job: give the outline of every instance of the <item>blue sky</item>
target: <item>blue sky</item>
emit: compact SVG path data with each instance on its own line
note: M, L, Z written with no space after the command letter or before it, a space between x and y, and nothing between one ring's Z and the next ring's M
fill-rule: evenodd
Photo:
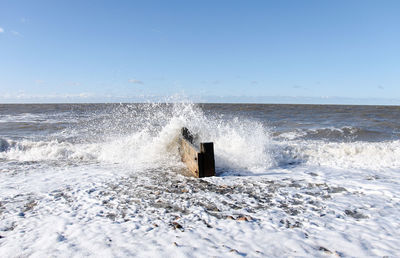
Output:
M400 1L309 1L114 1L87 0L83 1L35 1L1 0L0 5L0 102L102 102L141 101L161 99L177 94L202 102L236 102L400 104Z

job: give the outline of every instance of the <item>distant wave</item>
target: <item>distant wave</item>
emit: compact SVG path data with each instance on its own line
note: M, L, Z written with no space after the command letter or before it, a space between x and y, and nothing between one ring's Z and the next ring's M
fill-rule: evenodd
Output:
M292 131L275 133L275 136L278 137L291 140L298 139L325 139L335 141L355 141L360 140L371 141L375 141L390 137L389 133L386 134L385 132L357 127L344 126L346 127L337 128L331 127L327 128L305 129L296 129ZM392 134L394 133L390 132Z
M275 156L279 164L283 165L298 164L336 168L380 169L393 168L400 168L400 160L397 158L400 157L400 140L379 142L365 142L361 141L355 142L330 142L314 140L296 140L298 141L282 142L276 144Z

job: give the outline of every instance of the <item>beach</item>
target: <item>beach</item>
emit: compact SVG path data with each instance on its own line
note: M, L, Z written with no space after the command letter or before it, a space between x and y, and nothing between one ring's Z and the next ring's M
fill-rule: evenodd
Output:
M100 257L299 257L321 256L344 257L396 257L400 252L399 225L400 203L400 108L395 106L306 105L250 104L197 104L184 102L179 103L105 104L0 104L0 257L7 257ZM212 141L214 145L216 176L202 179L184 176L186 168L180 159L177 140L182 127L186 127L202 141Z

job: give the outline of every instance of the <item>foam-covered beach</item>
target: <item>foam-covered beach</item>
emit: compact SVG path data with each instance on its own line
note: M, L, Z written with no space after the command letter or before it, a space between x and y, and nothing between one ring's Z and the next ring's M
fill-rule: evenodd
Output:
M202 105L182 103L178 104L49 105L0 105L0 257L27 256L38 257L109 256L124 257L129 256L206 257L244 256L253 257L276 256L396 256L400 251L398 238L400 206L400 173L397 107L340 106L244 105L215 104ZM183 176L185 168L180 159L176 140L182 126L188 127L202 139L214 142L217 177L199 179ZM351 110L355 115L349 119L342 110Z

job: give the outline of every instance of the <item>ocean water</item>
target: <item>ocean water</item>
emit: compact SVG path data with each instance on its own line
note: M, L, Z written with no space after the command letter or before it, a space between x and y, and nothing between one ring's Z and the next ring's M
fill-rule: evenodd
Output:
M266 256L397 256L400 252L399 224L400 206L400 107L388 106L292 105L157 103L141 104L0 104L0 257L29 256L104 256L108 257L145 256L180 256L184 257L233 256L261 257ZM216 177L203 179L187 177L178 153L177 138L184 125L202 141L214 141Z

